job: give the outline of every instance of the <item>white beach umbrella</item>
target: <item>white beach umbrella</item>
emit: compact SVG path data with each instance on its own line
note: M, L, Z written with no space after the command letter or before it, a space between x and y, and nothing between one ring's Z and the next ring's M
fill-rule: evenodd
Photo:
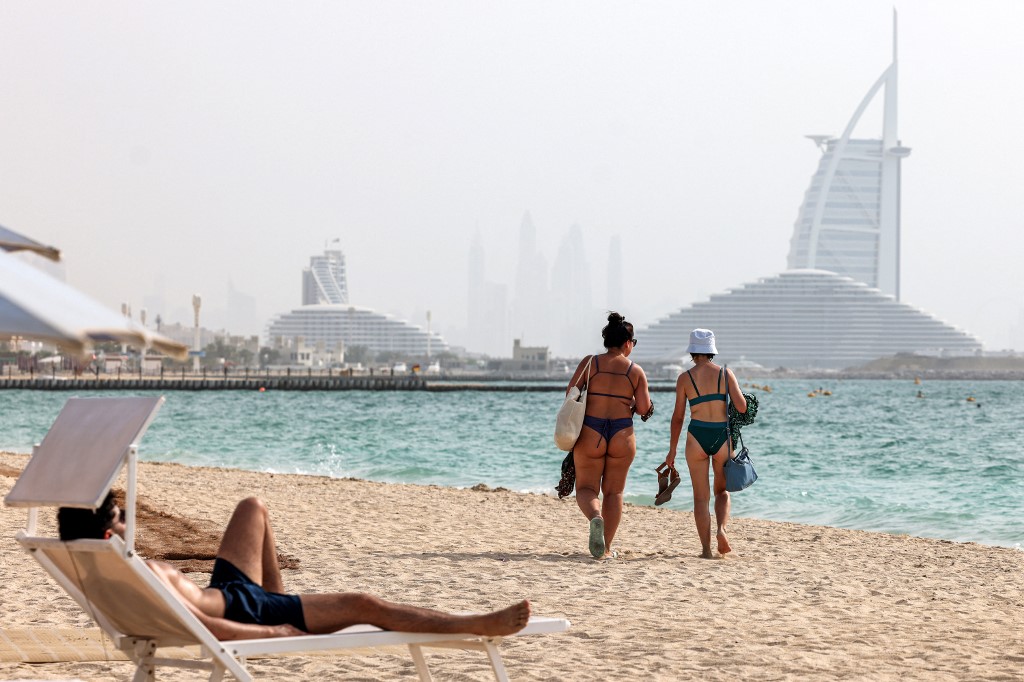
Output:
M56 248L51 246L47 246L13 231L0 225L0 249L10 252L17 251L30 251L41 255L54 261L60 261L60 251Z
M83 293L13 256L0 252L0 340L16 337L53 342L81 356L96 342L111 341L152 349L178 359L187 358L187 347L148 330L129 319L109 309Z

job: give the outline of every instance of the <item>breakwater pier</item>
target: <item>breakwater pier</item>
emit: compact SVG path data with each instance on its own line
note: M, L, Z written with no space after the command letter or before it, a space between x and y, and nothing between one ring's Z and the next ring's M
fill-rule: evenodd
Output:
M560 392L566 389L563 381L470 380L466 381L429 379L415 375L390 376L348 375L334 376L295 374L289 375L269 375L232 376L143 377L99 377L87 376L70 378L39 375L32 377L0 377L0 390L85 391L342 391L416 391L439 392L470 391L495 392ZM650 384L650 391L656 392L673 390L673 386Z

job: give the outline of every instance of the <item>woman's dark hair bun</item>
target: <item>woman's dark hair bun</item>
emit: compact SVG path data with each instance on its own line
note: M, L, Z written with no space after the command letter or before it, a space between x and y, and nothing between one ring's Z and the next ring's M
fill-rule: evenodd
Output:
M607 317L608 323L602 330L602 337L606 348L620 347L628 340L632 338L633 332L633 327L631 323L626 322L624 316L612 310Z

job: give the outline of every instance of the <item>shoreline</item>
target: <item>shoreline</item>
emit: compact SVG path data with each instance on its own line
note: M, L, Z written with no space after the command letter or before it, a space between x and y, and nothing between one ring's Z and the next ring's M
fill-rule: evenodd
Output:
M269 476L293 476L319 478L335 481L346 481L388 486L407 486L433 488L457 491L468 490L478 492L508 493L518 495L558 498L552 485L551 492L528 489L517 489L504 486L492 486L484 482L462 485L444 485L433 483L382 481L350 476L331 476L322 474L301 472L265 471L219 465L189 464L159 460L140 460L140 463L185 467L189 469L230 472L241 472ZM973 544L983 547L999 548L1024 553L1024 546L986 542L979 540L962 540L940 537L917 535L912 533L830 525L794 520L778 519L756 516L747 516L742 518L772 523L792 524L802 526L872 533L888 536L914 538L959 544ZM692 511L678 509L671 507L655 507L652 500L650 504L628 501L631 496L627 492L624 503L625 508L656 509L689 514L692 519ZM9 450L0 450L0 469L5 456L20 457L27 461L32 453ZM575 502L575 494L564 499Z
M452 488L144 462L139 467L139 499L211 529L222 529L236 500L256 494L268 502L281 551L300 560L283 576L289 591L366 591L391 600L460 611L498 608L528 597L536 614L568 617L574 624L568 633L510 640L501 646L511 678L518 680L592 679L598 670L615 679L833 679L843 677L902 680L1012 679L1024 666L1024 641L1011 634L1024 628L1024 553L1008 548L744 518L729 524L734 556L718 561L701 560L691 512L643 506L627 507L615 544L619 559L595 562L586 550L586 523L573 500L490 489ZM88 619L14 542L0 545L0 598L4 629L87 627ZM376 652L366 656L301 656L253 661L257 679L395 679L413 674L408 656ZM3 677L70 677L93 680L129 677L130 665L116 661L40 664L0 663ZM441 652L430 657L439 676L484 679L479 659ZM0 481L5 495L27 456L0 453ZM25 522L24 510L3 508L0 529L9 539ZM187 680L187 672L170 671L160 679ZM51 513L40 514L43 533L53 526ZM208 577L202 573L189 573L201 585Z

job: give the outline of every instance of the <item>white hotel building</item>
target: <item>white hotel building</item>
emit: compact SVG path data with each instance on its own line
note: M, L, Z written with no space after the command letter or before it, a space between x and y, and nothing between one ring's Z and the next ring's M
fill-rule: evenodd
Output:
M904 352L955 355L975 354L982 347L974 337L863 283L832 272L806 269L786 271L710 297L708 301L693 304L637 333L641 341L634 354L639 361L650 360L678 362L684 358L689 332L697 326L714 330L722 360L732 364L744 359L770 368L844 368L863 364L879 357Z
M362 346L373 352L396 352L411 358L434 354L448 350L448 344L441 336L387 314L379 313L371 309L348 304L348 290L344 256L341 251L326 251L323 256L312 256L310 267L303 271L303 306L277 315L268 323L264 336L264 343L272 348L305 347L332 349Z
M639 360L676 363L688 357L685 352L689 331L696 327L711 328L719 339L718 348L728 363L744 359L771 368L845 368L901 352L958 355L980 353L981 343L971 335L899 301L900 195L901 161L911 153L897 138L897 68L894 24L894 60L866 94L840 137L810 136L824 152L798 214L791 240L786 272L752 282L687 307L638 332L643 340L634 355ZM884 125L881 139L852 139L851 134L871 101L884 88Z

